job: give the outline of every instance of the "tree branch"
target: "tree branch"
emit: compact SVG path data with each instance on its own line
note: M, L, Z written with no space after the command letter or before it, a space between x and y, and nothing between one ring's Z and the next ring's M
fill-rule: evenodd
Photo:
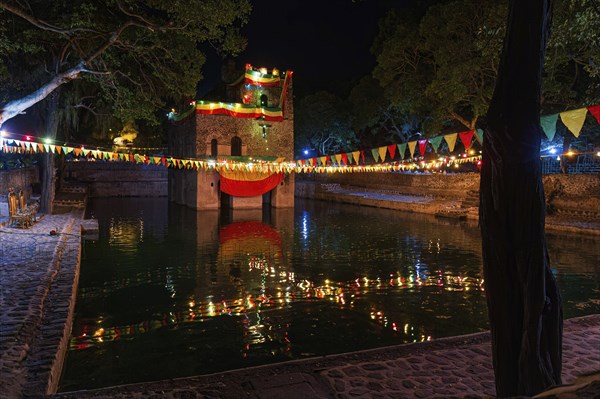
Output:
M49 31L63 35L68 37L72 37L74 33L86 31L87 32L96 32L95 30L79 28L73 29L66 29L53 25L42 20L38 19L33 16L29 14L24 10L20 8L14 6L4 1L0 0L0 8L4 9L25 20L35 26L45 31Z
M26 109L32 106L45 98L61 85L79 77L80 73L88 71L82 61L79 64L62 73L58 74L47 83L32 93L22 98L6 103L0 111L0 126L7 120L12 118L21 113Z

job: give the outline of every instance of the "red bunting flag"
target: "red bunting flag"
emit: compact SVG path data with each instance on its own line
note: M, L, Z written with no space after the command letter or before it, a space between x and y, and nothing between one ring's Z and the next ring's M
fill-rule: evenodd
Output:
M427 139L421 139L423 140L418 140L419 148L419 150L421 154L421 156L425 157L426 149L426 148L428 141Z
M348 157L346 153L343 153L342 156L342 162L345 164L343 165L348 165Z
M465 147L465 151L469 150L471 146L472 140L474 134L474 130L470 130L463 132L459 133L460 140L461 140Z
M327 155L326 158L326 164L330 164L331 162L331 156Z
M599 124L600 122L600 105L597 105L593 106L587 107L588 111L593 115L598 122Z
M394 159L397 146L396 144L392 144L387 147L387 148L390 155L390 159Z
M360 150L360 155L363 163L363 165L365 161L364 150Z

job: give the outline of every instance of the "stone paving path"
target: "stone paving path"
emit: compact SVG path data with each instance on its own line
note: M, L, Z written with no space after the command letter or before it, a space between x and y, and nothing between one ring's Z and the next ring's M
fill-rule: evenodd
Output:
M428 342L390 347L251 368L218 374L145 383L54 395L55 399L94 398L238 398L285 399L336 398L343 399L366 398L489 398L495 394L491 361L489 332L448 338ZM597 398L600 393L600 314L565 321L565 329L563 358L563 384L573 384L578 376L592 374L585 385L567 396L549 396L561 398Z
M24 394L28 381L50 371L52 359L56 357L56 346L39 350L36 346L42 345L47 346L51 341L40 343L39 339L44 331L44 314L48 311L52 286L59 276L62 266L61 261L64 256L78 261L79 241L79 231L74 227L78 218L75 214L68 213L60 215L47 215L28 229L20 229L9 227L0 228L0 388L0 397L18 397ZM51 315L56 329L64 331L66 314L55 313ZM51 229L59 234L50 235ZM46 359L40 355L45 352ZM69 287L72 292L72 280Z

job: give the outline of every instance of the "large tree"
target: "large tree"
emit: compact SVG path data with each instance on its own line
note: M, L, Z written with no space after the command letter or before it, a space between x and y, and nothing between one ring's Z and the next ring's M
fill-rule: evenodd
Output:
M236 53L246 44L237 31L237 26L246 21L250 8L248 0L208 0L200 2L188 0L174 2L129 0L103 0L92 2L81 0L60 0L56 1L36 0L0 0L0 47L3 51L0 68L0 104L0 124L44 100L45 116L44 138L55 139L60 121L58 110L61 103L61 93L72 88L66 84L73 80L82 79L97 87L94 99L110 106L113 115L123 120L144 119L156 122L155 110L163 105L167 98L179 99L183 96L194 97L204 59L198 43L208 43L225 52ZM46 158L42 204L44 210L51 211L53 195L53 159L49 154Z
M354 149L357 144L357 139L350 122L350 116L349 105L334 94L324 91L320 91L306 96L299 101L295 114L295 146L298 153L304 148L308 147L315 150L320 155L333 154Z
M550 21L552 0L510 0L507 30L494 92L487 116L480 184L480 221L485 285L492 338L492 349L497 395L501 397L532 395L561 382L562 333L562 307L560 293L550 267L545 237L545 207L540 158L540 142L543 134L539 123L541 82Z
M435 132L444 127L473 129L487 111L498 72L497 68L505 27L505 13L507 0L453 0L433 5L422 15L402 15L392 12L380 21L380 31L371 49L378 59L373 75L385 89L386 96L394 105L401 104L414 114L422 115L426 130ZM594 45L599 41L600 23L593 6L595 0L558 0L554 16L557 34L550 40L546 63L542 102L544 112L552 113L600 102L600 46Z

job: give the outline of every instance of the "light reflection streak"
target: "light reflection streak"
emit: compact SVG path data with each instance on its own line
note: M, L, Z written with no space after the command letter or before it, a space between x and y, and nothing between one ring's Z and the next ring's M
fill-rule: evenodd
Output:
M269 341L263 332L264 326L261 313L283 309L294 303L313 300L326 300L337 304L342 308L357 305L357 301L366 301L367 294L385 289L411 289L415 287L412 281L418 282L416 288L433 287L442 288L446 291L483 291L483 279L444 274L442 279L440 271L437 275L418 277L389 274L389 284L383 284L380 276L370 280L367 276L346 282L336 282L326 278L321 285L307 279L296 281L294 273L277 273L272 276L279 276L278 283L291 285L278 286L274 289L268 286L266 268L261 271L262 276L259 295L255 296L247 293L241 298L214 300L212 295L203 300L189 296L182 305L182 311L170 312L160 317L129 325L110 326L101 318L93 324L84 324L79 332L74 332L70 345L70 350L83 349L141 334L147 333L163 328L177 329L182 324L204 322L216 317L242 317L248 349L253 345ZM395 332L399 330L398 325L404 324L404 335L414 337L413 342L430 340L432 336L423 331L415 331L414 326L395 320L391 320L380 310L373 309L370 313L370 319ZM170 275L165 286L171 292L176 292ZM288 336L285 349L289 350L291 343ZM346 297L353 298L348 305Z

